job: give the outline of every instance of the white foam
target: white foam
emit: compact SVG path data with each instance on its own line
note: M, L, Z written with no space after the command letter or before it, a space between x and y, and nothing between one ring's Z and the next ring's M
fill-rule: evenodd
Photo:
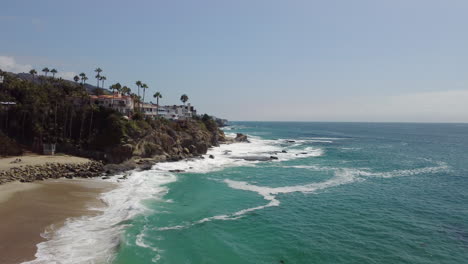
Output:
M448 166L444 163L439 163L439 166L421 168L404 170L396 170L388 172L372 172L366 168L361 169L349 168L339 168L312 166L285 166L283 167L301 168L317 170L331 170L335 171L334 177L324 181L307 184L291 186L277 187L258 186L244 181L238 181L227 179L223 180L230 188L253 192L257 193L269 202L265 205L244 209L230 214L226 214L209 217L184 225L180 225L167 227L157 228L159 231L178 229L188 228L195 225L215 220L235 220L240 218L250 212L263 209L268 207L279 206L280 202L276 196L280 194L286 194L296 192L301 192L307 194L313 193L322 190L342 185L365 180L370 177L381 177L386 178L408 176L431 173L436 173L448 170Z
M124 183L120 183L117 188L109 192L102 194L101 199L109 206L100 209L102 213L95 216L86 216L78 218L72 218L68 219L62 228L45 234L50 239L37 245L38 250L36 254L36 259L25 263L35 264L58 263L62 264L73 263L111 263L115 250L121 241L119 235L126 226L125 222L131 219L138 214L144 213L147 209L140 201L151 198L156 199L160 199L168 190L163 185L176 180L176 175L165 173L157 173L155 174L150 171L144 171L142 172L133 172L131 176ZM117 176L113 178L116 181Z
M157 199L163 202L172 202L171 200L163 201L163 197L168 191L166 184L177 180L176 175L167 171L172 170L183 170L193 173L205 173L235 166L255 166L258 162L245 160L237 157L257 155L262 156L276 155L279 161L283 161L307 157L313 157L323 155L323 150L311 146L301 149L301 145L317 142L324 143L330 143L338 138L309 138L289 144L284 139L272 140L263 140L254 136L249 136L250 143L240 143L224 145L209 150L204 159L194 159L175 162L168 162L156 164L150 171L132 172L126 181L118 183L118 175L111 179L118 184L118 188L104 194L100 197L108 206L104 208L94 208L101 211L100 215L69 219L62 228L56 230L52 227L42 235L49 240L38 244L37 259L26 263L36 264L43 263L107 263L112 262L116 247L121 243L130 243L119 236L131 219L137 215L147 213L149 209L142 204L143 199ZM240 210L236 212L208 217L187 224L158 228L157 230L181 229L215 220L229 221L238 219L251 212L269 207L280 206L280 201L276 198L280 194L286 194L295 192L310 193L329 188L364 180L370 177L380 177L384 178L440 172L449 169L445 163L438 166L407 170L399 170L387 172L373 172L365 168L358 169L348 168L325 168L314 165L306 166L290 166L293 167L314 170L333 170L335 175L326 181L294 186L275 187L259 186L243 181L223 180L230 188L254 192L262 196L267 202L266 204ZM155 252L154 263L160 258L160 252L145 242L146 227L133 242L138 246L150 249ZM213 155L215 159L210 159L208 155ZM286 153L281 152L286 149Z
M136 236L135 244L140 247L149 249L150 250L153 252L154 256L152 259L152 263L156 263L161 257L160 253L164 251L160 249L159 248L150 246L151 245L146 244L145 239L145 234L148 230L147 226L145 225L141 232Z
M168 191L164 185L177 180L176 175L167 171L172 170L183 170L194 173L203 173L214 171L233 166L254 166L257 162L248 161L232 158L234 156L267 155L271 152L280 152L285 148L280 140L262 140L257 137L248 136L251 143L240 143L224 145L209 150L204 159L196 159L173 162L167 162L156 164L151 170L139 172L135 171L131 172L127 180L123 181L118 180L119 176L112 177L112 181L118 184L117 188L109 192L102 194L101 198L108 206L104 208L93 208L102 212L99 215L68 219L63 227L57 230L51 228L43 234L48 240L37 245L38 249L35 260L26 263L32 264L53 263L104 263L111 262L116 249L121 242L126 243L125 238L119 237L123 229L127 226L126 221L131 220L134 216L148 212L148 208L143 205L142 201L148 199L159 199L163 202L162 198ZM279 160L288 160L303 157L318 156L322 154L320 149L309 148L304 150L288 149L288 153L277 153ZM267 205L242 210L233 214L209 217L194 223L195 224L213 220L229 220L236 219L245 213L271 206L275 206L280 203L273 199ZM143 234L137 237L135 244L139 246L145 247ZM213 155L215 159L210 159L208 155Z
M290 149L282 145L284 143L282 139L276 140L264 140L253 136L249 136L250 143L246 143L224 144L218 147L210 149L206 155L203 155L204 159L192 159L175 162L169 162L159 163L152 167L155 170L163 171L178 170L183 170L187 172L198 173L205 173L225 169L223 168L238 166L251 166L259 162L253 161L246 161L241 157L252 156L260 156L267 157L274 156L278 157L278 161L283 161L301 158L323 156L323 149L311 147L310 146L303 149ZM209 158L210 155L214 155L214 159ZM283 149L288 151L286 153L282 153Z
M131 219L139 214L145 214L150 210L141 203L145 199L158 199L162 202L173 202L161 200L168 190L164 185L177 180L176 175L167 171L172 170L183 170L193 173L205 173L235 166L255 166L258 162L245 160L237 157L257 155L262 156L275 156L279 159L273 162L324 155L322 149L309 146L302 149L297 147L304 144L336 140L332 138L312 138L299 141L293 144L285 144L284 139L270 140L263 140L254 136L249 136L250 143L239 143L224 145L209 150L203 159L194 159L175 162L167 162L156 164L150 171L136 172L130 172L128 179L122 182L118 180L118 175L111 179L118 184L117 188L109 192L102 194L101 198L108 206L104 208L94 208L102 213L98 215L69 219L62 228L56 230L52 228L43 234L48 240L37 245L36 260L26 262L31 264L48 263L107 263L112 261L115 251L119 243L130 243L119 236ZM351 177L337 177L322 183L317 183L301 186L290 186L275 188L256 186L245 182L225 181L232 188L243 189L259 193L268 203L260 206L244 209L233 213L208 217L189 224L170 227L163 227L158 230L178 229L215 220L235 220L252 211L280 205L280 201L276 199L276 195L298 191L305 192L312 192L319 189L326 188L351 181L355 176ZM137 246L144 247L150 246L145 242L144 232L139 234L134 242ZM213 155L215 159L210 159L208 155ZM156 248L151 248L154 252L158 253ZM157 260L159 255L157 254L153 260Z

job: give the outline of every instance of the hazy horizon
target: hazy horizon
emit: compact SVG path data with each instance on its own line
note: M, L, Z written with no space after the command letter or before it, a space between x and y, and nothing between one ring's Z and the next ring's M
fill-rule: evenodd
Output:
M468 123L468 37L465 30L468 25L468 2L459 0L439 1L434 0L394 1L298 1L216 1L212 0L168 2L164 1L82 1L78 3L58 0L33 1L24 0L3 3L0 13L2 44L0 51L0 70L25 73L34 67L40 75L43 67L56 68L62 78L69 79L83 71L89 76L88 84L96 84L93 69L101 66L107 79L106 87L117 82L130 86L136 92L135 81L140 80L148 84L147 99L158 90L164 95L160 104L175 104L184 92L201 113L207 113L230 120L255 121L328 122L379 122Z

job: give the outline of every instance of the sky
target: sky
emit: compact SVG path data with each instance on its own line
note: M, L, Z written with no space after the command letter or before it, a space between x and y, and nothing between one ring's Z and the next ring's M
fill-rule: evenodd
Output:
M95 83L93 69L100 67L107 79L106 86L119 82L136 90L135 82L139 80L148 84L147 101L153 100L152 96L157 90L164 94L160 104L177 104L181 95L185 92L199 111L232 120L257 121L443 122L468 122L468 0L238 0L234 1L216 0L142 0L126 1L17 0L2 2L0 13L0 69L15 72L26 72L33 67L39 72L44 67L57 68L60 77L69 79L83 71L90 77L89 83Z

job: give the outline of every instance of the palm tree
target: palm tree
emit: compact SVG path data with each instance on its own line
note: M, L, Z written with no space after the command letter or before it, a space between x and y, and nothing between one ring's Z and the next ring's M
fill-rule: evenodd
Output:
M148 89L149 88L145 82L143 85L142 83L143 95L143 104L145 101L145 93L146 89Z
M42 73L43 71L44 73L47 78L47 73L51 71L46 67L42 69Z
M153 95L154 99L155 97L157 101L157 114L159 117L159 99L162 98L162 94L159 92L157 92Z
M128 87L127 86L123 86L121 90L123 95L130 95L131 91L132 90Z
M53 75L53 79L54 78L56 73L58 73L58 72L55 68L50 71Z
M189 97L185 94L183 94L180 99L184 104L185 106L185 104L189 99Z
M81 78L77 75L75 75L73 79L75 82L75 83L79 83L78 82L80 79Z
M138 97L140 97L140 87L142 86L142 82L141 81L137 81L136 84L138 88ZM138 105L138 110L140 106L139 107L139 102Z
M130 96L132 99L134 103L134 107L135 109L135 105L139 105L139 104L141 100L140 96L136 95L135 93L131 93Z
M35 69L32 69L28 72L32 75L33 81L35 78L35 74L36 76L37 72Z
M110 88L113 92L113 98L111 104L113 108L115 93L115 91L120 92L122 88L121 84L119 83L118 83L111 85Z
M98 73L95 77L97 80L97 86L95 87L99 88L100 77L101 77Z
M104 76L101 76L100 79L102 82L102 86L100 87L104 88L104 81L108 79Z
M97 106L91 102L91 100L89 101L90 107L90 109L91 113L89 126L88 139L90 142L92 134L93 118L94 112L97 108Z
M101 75L100 74L102 71L102 69L98 67L98 68L95 69L95 72L97 72L97 75L95 77L97 80L97 86L99 89L99 83Z
M85 77L87 81L88 78L87 78L85 73L80 73L79 75L81 78L81 84L84 84L85 80Z
M114 93L116 91L119 92L122 90L122 87L120 83L118 83L111 85L110 88Z

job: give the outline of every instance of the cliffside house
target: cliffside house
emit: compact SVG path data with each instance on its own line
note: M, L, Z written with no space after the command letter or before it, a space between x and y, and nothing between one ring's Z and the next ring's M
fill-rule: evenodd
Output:
M158 116L157 108L158 108L156 104L150 103L143 103L139 106L141 107L141 111L145 117L149 117L154 119L155 118Z
M134 110L134 103L133 99L129 96L125 96L119 93L115 93L112 95L92 95L90 96L92 103L97 104L95 105L111 108L119 112L128 117L130 117Z
M133 99L129 96L124 96L119 93L115 93L112 95L90 95L91 103L104 107L111 108L117 111L130 118L134 111L134 108L140 107L141 111L145 117L155 118L159 116L171 120L183 120L191 118L197 114L196 110L190 103L186 105L159 106L159 109L157 104L149 103L142 103L139 105L135 103ZM75 104L81 104L83 103L81 98L77 98Z
M190 105L190 103L186 105L182 105L162 106L160 108L160 114L167 119L174 120L182 120L189 119L196 115L196 111L194 107Z

